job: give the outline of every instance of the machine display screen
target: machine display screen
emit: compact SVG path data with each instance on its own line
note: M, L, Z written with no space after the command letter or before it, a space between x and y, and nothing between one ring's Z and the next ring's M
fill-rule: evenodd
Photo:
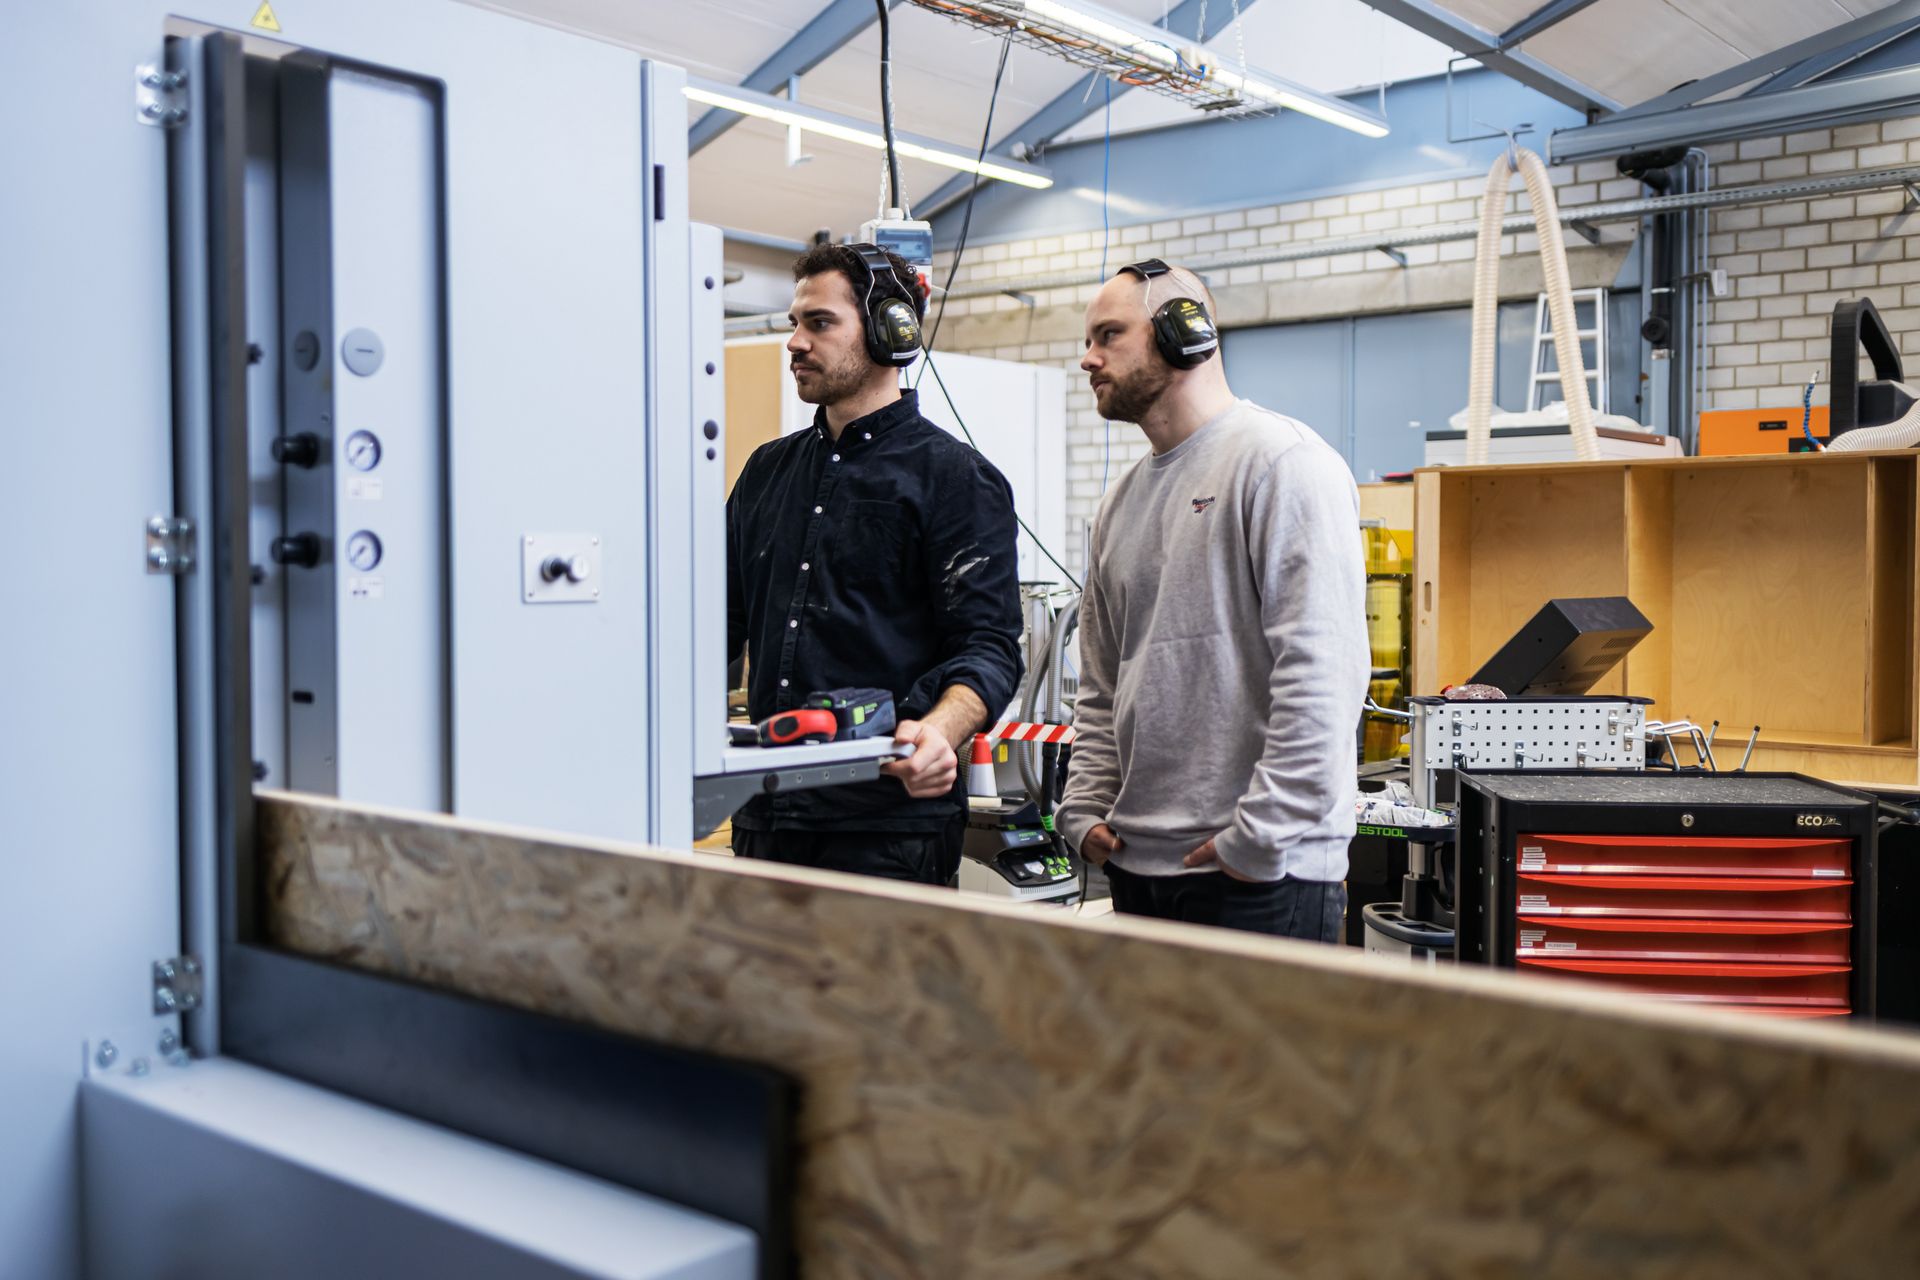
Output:
M898 254L902 259L924 271L931 267L933 258L932 233L930 228L879 228L875 234L877 245Z

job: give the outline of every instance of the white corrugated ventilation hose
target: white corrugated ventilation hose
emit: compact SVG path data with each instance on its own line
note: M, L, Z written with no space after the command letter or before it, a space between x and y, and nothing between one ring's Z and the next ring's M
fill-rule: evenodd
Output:
M1845 432L1826 446L1827 452L1853 452L1903 449L1920 446L1920 399L1916 399L1916 403L1901 417L1890 423L1877 427L1853 429ZM1904 384L1896 384L1908 395L1920 397L1920 392Z
M1575 456L1578 461L1597 461L1600 455L1587 386L1563 237L1553 190L1541 158L1529 149L1509 148L1495 158L1483 196L1476 254L1466 464L1483 466L1488 462L1495 367L1501 229L1515 152L1532 206L1563 397L1567 407Z

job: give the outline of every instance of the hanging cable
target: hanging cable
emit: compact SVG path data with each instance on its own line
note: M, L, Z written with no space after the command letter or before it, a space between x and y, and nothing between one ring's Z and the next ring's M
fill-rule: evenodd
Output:
M985 456L966 425L932 358L932 352L927 352L925 358L927 367L931 372L948 406L968 443L977 452ZM1081 589L1081 583L1053 554L1047 546L1019 515L1016 509L1014 515L1019 526L1032 539L1035 545L1076 590Z
M891 47L889 13L889 0L876 0L880 33L880 61L883 128L892 207L901 209L900 180L894 133L891 70Z
M1103 79L1105 94L1103 125L1103 160L1101 201L1103 234L1101 276L1105 281L1110 240L1109 193L1111 149L1111 79ZM1101 496L1106 493L1110 471L1111 438L1112 422L1103 417L1103 466L1101 486Z
M976 159L976 167L968 192L959 236L934 322L929 331L925 351L930 355L937 340L946 309L947 295L953 286L967 243L975 200L983 179L978 171L988 149L997 99L1007 64L1011 41L1011 33L1003 40ZM916 390L924 375L926 366L925 362L916 374L913 384Z

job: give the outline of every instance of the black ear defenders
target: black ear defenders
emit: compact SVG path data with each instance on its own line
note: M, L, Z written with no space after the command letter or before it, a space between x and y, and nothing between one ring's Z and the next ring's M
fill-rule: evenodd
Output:
M859 257L867 271L867 286L861 306L866 349L874 363L890 367L904 367L911 364L922 351L922 340L919 318L914 304L898 296L884 296L876 300L875 293L882 272L891 275L903 291L912 292L904 281L900 281L885 253L874 244L854 244L849 246Z
M1217 329L1204 304L1193 298L1175 296L1156 309L1149 308L1155 347L1168 364L1181 369L1197 367L1216 354L1220 344ZM1122 267L1122 272L1135 274L1146 283L1150 295L1153 279L1169 273L1171 268L1157 257Z

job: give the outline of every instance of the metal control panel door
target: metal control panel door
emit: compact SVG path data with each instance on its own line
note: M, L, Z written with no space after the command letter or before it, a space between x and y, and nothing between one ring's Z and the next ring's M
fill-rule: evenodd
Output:
M281 324L284 413L277 455L285 466L286 530L271 549L287 585L286 708L289 786L355 801L441 811L450 807L445 367L439 93L433 83L302 53L281 61L279 99Z

